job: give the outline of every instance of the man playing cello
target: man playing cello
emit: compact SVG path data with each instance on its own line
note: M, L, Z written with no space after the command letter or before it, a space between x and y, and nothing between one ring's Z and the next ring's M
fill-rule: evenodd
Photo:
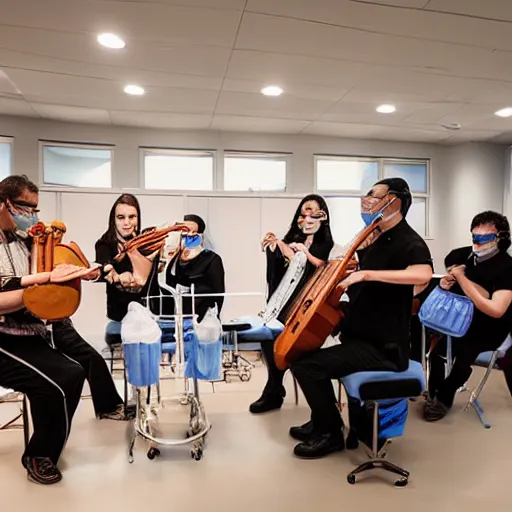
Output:
M311 420L302 426L290 428L290 435L301 442L294 449L295 456L306 458L318 458L346 448L342 430L342 419L336 405L336 399L331 381L359 371L402 371L408 368L410 344L410 323L414 286L428 283L432 276L432 262L429 250L422 238L404 220L412 201L408 185L402 178L389 178L376 183L361 200L361 215L367 226L380 214L384 214L376 236L368 246L357 252L361 269L350 274L339 285L348 293L349 301L346 315L342 323L340 336L341 344L307 354L294 362L290 368L299 384L311 409Z

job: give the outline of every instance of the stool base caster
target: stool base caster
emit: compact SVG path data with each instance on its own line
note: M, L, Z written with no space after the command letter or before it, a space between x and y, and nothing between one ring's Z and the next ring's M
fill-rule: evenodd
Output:
M347 476L347 482L352 485L354 485L356 482L356 475L351 473Z
M151 448L150 448L147 454L147 456L149 460L153 460L161 455L161 453L159 449L153 447Z
M404 478L397 480L394 485L397 487L403 487L407 486L408 482L408 478Z

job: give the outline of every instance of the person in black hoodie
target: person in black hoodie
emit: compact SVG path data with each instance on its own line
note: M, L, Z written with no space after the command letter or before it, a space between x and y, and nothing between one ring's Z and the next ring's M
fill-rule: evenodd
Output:
M110 212L107 230L95 244L96 262L101 264L106 270L101 277L106 284L107 316L110 322L107 326L105 340L108 345L121 343L120 334L120 323L126 314L130 302L141 302L141 291L140 286L135 286L133 280L133 266L129 257L125 257L119 262L115 262L114 258L118 253L123 244L139 234L141 230L141 216L139 203L136 197L130 194L122 194L114 203Z
M268 233L265 237L264 242L272 242L265 249L267 260L267 274L268 300L274 294L286 272L288 263L298 251L304 252L307 258L306 266L303 274L287 302L276 319L284 324L287 313L292 303L314 273L317 268L325 264L334 245L333 237L331 233L329 211L325 200L320 196L312 194L302 199L295 213L288 231L281 241L273 233ZM261 341L262 354L268 370L268 377L267 382L260 398L251 404L249 409L251 413L256 414L267 412L281 408L285 395L285 389L283 385L284 371L277 369L274 358L274 341Z

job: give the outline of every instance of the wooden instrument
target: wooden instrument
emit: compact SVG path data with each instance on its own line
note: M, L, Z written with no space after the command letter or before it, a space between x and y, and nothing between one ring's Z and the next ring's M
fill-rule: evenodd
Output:
M127 253L131 251L137 250L145 256L148 256L162 248L169 233L177 231L188 232L189 230L188 226L182 223L176 223L176 224L159 229L155 227L149 229L125 243L123 247L116 256L114 260L118 262L122 260Z
M354 257L357 250L373 242L380 232L376 231L383 218L379 216L372 224L361 231L350 246L342 260L330 260L325 266L318 268L291 306L284 330L277 339L274 346L274 354L277 367L282 370L287 369L293 361L303 354L320 348L344 316L339 302L344 291L337 286L345 277L349 271L357 269L358 264Z
M90 264L76 243L63 244L62 239L67 227L61 222L55 221L48 225L40 221L30 229L28 234L33 240L31 255L31 274L42 272L51 272L58 264L72 264L80 267L89 268ZM40 285L34 285L25 289L23 293L23 302L26 308L35 316L43 320L54 321L70 317L77 311L81 298L81 279L75 279L64 283L47 283Z

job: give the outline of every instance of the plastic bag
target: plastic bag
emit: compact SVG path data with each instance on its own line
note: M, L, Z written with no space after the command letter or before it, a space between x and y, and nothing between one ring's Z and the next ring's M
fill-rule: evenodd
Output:
M218 317L218 313L217 304L213 308L209 308L206 313L201 322L199 323L194 320L194 328L198 341L205 344L212 343L216 343L221 338L222 332L222 325Z
M158 383L161 357L161 339L162 331L150 312L139 303L131 302L128 307L128 311L121 324L121 338L123 342L124 356L128 382L136 387L146 387Z

